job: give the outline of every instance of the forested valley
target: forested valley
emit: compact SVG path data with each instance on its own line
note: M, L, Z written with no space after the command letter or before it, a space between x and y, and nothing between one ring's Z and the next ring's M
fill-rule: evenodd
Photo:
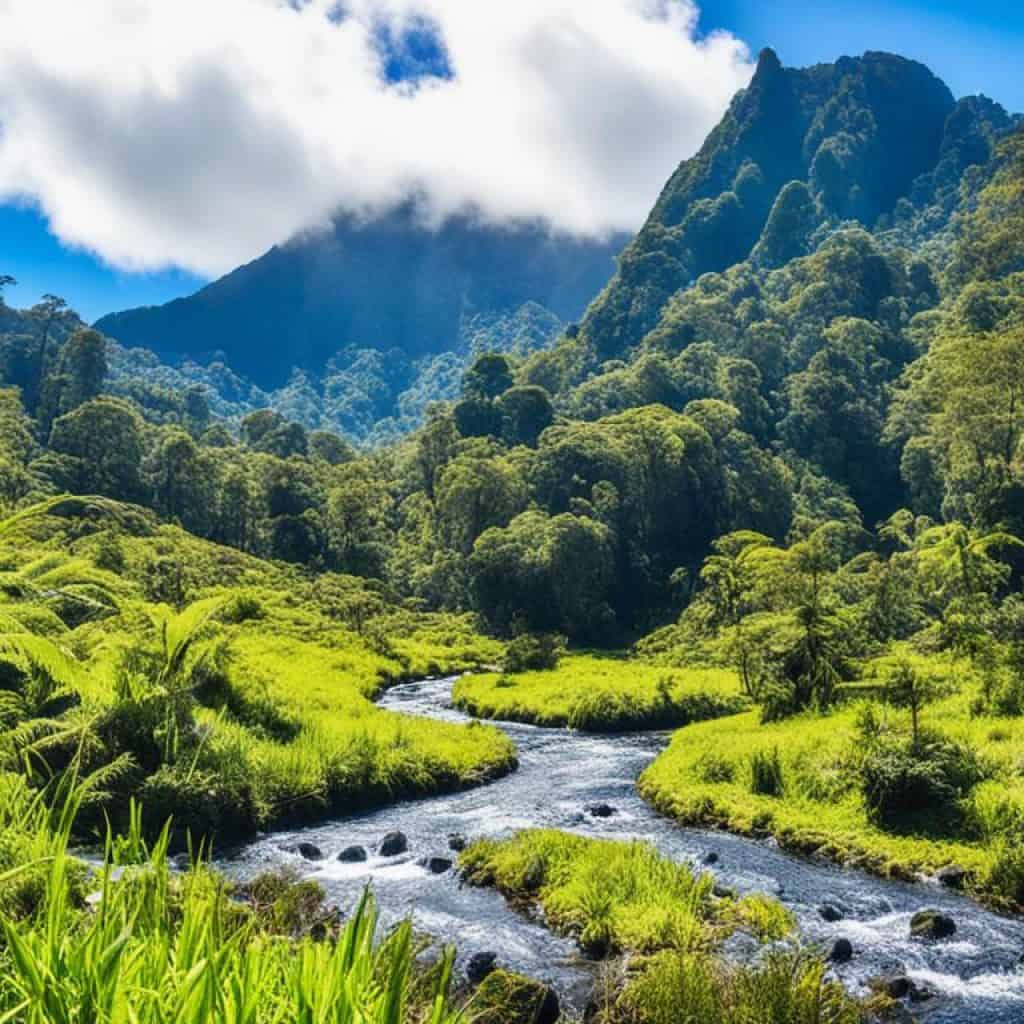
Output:
M412 924L377 929L374 896L336 910L310 871L323 852L301 835L323 822L509 779L520 755L500 721L602 737L674 729L636 783L645 804L682 827L727 832L802 858L917 885L920 906L909 931L939 964L957 916L935 908L924 878L1011 918L1024 908L1024 125L984 96L958 100L924 66L880 52L793 71L769 52L698 154L681 165L578 323L541 321L527 343L464 348L455 398L419 403L423 424L372 445L373 416L345 437L268 408L224 407L231 368L219 364L192 378L128 352L50 294L29 310L0 305L0 1014L13 1021L330 1021L537 1024L558 1019L555 992L498 962L467 980L453 950L433 951ZM711 866L594 832L618 807L587 806L585 826L474 833L432 868L498 891L588 956L595 981L588 997L561 1010L603 1024L740 1021L756 1024L899 1020L947 1000L903 969L850 980L860 932L819 949L781 892L741 891L717 882ZM374 701L401 683L454 675L454 718L413 717ZM211 858L282 829L282 863L245 881L226 881ZM1007 1020L966 1003L936 1020Z

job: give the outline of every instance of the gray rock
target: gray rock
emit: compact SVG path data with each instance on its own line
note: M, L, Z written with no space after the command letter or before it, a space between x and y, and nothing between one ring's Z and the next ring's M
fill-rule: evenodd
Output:
M368 854L365 848L359 845L352 845L342 850L338 855L337 860L344 863L354 863L365 862L368 858Z
M943 886L958 890L962 889L966 883L968 874L966 870L961 866L957 864L950 864L940 869L936 874L936 878Z
M948 938L954 935L956 931L956 925L952 918L935 909L927 909L915 913L911 920L910 927L910 937L933 941Z
M465 836L459 833L453 833L448 836L448 845L449 849L455 852L462 852L468 846L468 842Z
M472 955L468 961L466 971L467 977L471 984L477 985L495 969L497 961L497 954L490 951L482 951Z
M592 817L599 818L609 818L617 814L617 810L608 803L600 802L602 803L593 803L586 806L585 809Z
M296 853L307 860L316 861L323 859L323 854L320 848L311 842L306 841L302 841L285 847L286 852Z
M453 862L449 859L442 857L435 856L424 859L421 863L431 873L437 875L445 873L452 868Z
M709 866L717 864L719 862L720 858L718 853L714 851L709 851L703 858L702 863Z
M839 938L834 943L827 959L834 963L845 963L853 958L854 952L851 942L845 938Z
M378 848L378 854L383 857L395 857L408 851L408 840L405 834L399 831L395 831L384 836Z
M827 903L820 906L818 911L821 918L827 922L834 923L844 919L844 913L832 903Z

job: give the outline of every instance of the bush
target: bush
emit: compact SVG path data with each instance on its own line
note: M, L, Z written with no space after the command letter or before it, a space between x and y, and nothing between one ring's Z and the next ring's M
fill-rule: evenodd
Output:
M735 778L735 765L731 759L713 752L707 752L700 757L695 765L696 774L701 781L707 783L732 783Z
M529 671L553 670L557 667L566 649L565 638L556 634L520 634L508 644L503 661L504 672L515 673Z
M960 803L987 773L973 749L942 736L925 734L917 744L903 737L880 739L869 748L860 767L861 788L869 819L883 828L898 829L926 828L937 831L947 831L963 821Z
M769 751L763 750L755 751L751 758L751 790L754 794L769 796L781 796L784 791L784 779L783 768L778 748L773 748Z

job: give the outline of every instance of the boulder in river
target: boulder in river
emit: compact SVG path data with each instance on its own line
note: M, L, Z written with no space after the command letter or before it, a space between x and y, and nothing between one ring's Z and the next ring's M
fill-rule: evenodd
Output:
M368 854L365 848L360 845L352 845L342 850L337 857L338 861L345 863L354 863L365 862L368 858Z
M852 944L847 938L839 938L834 943L829 954L828 959L834 963L845 963L852 959L854 952Z
M447 858L436 856L431 856L420 861L421 865L425 867L431 874L439 875L447 872L452 868L453 862Z
M709 866L717 864L720 858L718 853L714 851L710 851L702 858L702 863Z
M968 871L958 864L949 864L936 872L936 878L943 886L954 889L959 890L963 888L967 880Z
M399 831L387 833L381 841L378 848L378 854L383 857L395 857L408 851L408 840L405 834Z
M561 1017L559 999L554 990L545 984L497 967L487 974L477 988L473 1003L473 1017L475 1024L555 1024Z
M922 986L906 975L897 973L880 977L872 982L872 987L886 995L890 998L900 1000L905 999L916 1003L926 1001L934 997L934 992Z
M843 912L835 905L831 903L825 903L819 907L818 912L821 918L827 922L834 923L843 920L844 916Z
M455 852L463 852L469 844L465 836L459 833L453 833L448 835L448 845L449 849Z
M939 940L951 937L956 931L956 925L952 918L935 909L925 909L914 914L910 923L910 937L928 940Z
M617 809L605 802L587 804L585 809L592 817L599 818L609 818L617 814Z
M285 851L295 853L307 860L312 861L322 860L323 856L321 849L313 843L306 841L302 841L297 843L286 846Z
M469 959L466 970L467 977L471 984L476 985L483 981L485 977L495 969L497 960L497 954L490 951L483 951L473 954Z

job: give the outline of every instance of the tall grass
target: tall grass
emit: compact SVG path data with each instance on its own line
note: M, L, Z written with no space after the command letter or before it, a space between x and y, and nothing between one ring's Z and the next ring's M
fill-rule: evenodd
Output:
M20 919L8 908L0 916L6 952L0 960L0 1011L3 1019L33 1024L301 1024L456 1024L461 1018L449 999L453 954L447 950L426 980L415 965L415 945L408 921L380 942L373 898L366 894L334 942L284 939L267 932L254 914L232 899L223 881L200 865L178 878L169 869L167 855L168 830L147 850L139 833L120 852L146 858L131 868L115 869L111 857L89 878L67 851L67 818L57 832L50 834L45 883L35 910ZM39 867L31 862L0 877L0 886L11 886L19 873Z
M576 936L581 946L592 955L626 952L649 953L669 948L682 951L711 950L724 935L742 927L765 939L783 938L793 925L782 905L757 896L739 901L714 898L712 875L695 873L689 866L672 861L647 844L597 840L551 830L529 830L506 840L477 842L459 860L470 883L495 886L511 899L536 901L543 907L547 923L561 931Z

